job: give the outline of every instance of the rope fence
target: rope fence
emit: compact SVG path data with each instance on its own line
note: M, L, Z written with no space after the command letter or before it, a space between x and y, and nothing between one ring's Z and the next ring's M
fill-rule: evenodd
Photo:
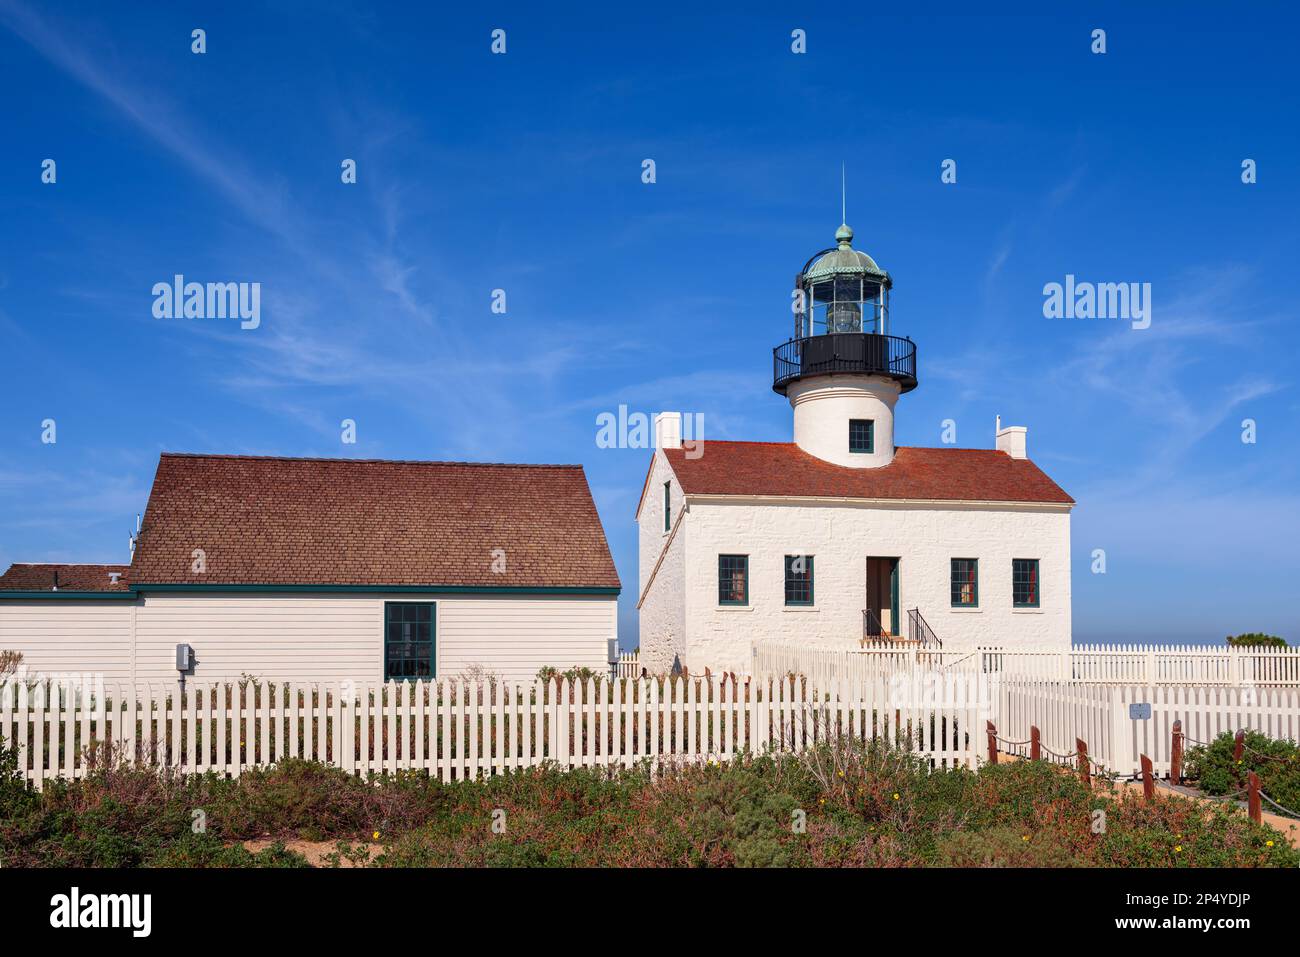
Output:
M1183 733L1181 721L1175 720L1172 729L1172 767L1169 782L1155 778L1151 759L1144 753L1140 757L1144 796L1145 800L1153 800L1157 786L1183 797L1240 806L1244 795L1248 816L1257 823L1263 823L1261 802L1265 802L1283 816L1300 821L1300 814L1280 804L1260 788L1259 778L1254 771L1248 772L1245 786L1227 795L1210 795L1183 787L1182 764L1184 743L1190 742L1197 746L1208 747L1208 743L1197 740ZM1075 754L1058 752L1042 744L1039 728L1031 725L1029 740L1019 741L1000 736L993 721L986 721L989 763L998 764L998 745L1010 748L1030 747L1030 760L1042 760L1059 767L1076 767L1084 783L1090 783L1089 770L1094 766L1103 774L1107 773L1103 765L1088 756L1086 742L1076 738L1077 749ZM1235 736L1234 760L1239 762L1243 748L1257 756L1284 764L1292 761L1263 754L1244 744L1245 732L1239 730Z

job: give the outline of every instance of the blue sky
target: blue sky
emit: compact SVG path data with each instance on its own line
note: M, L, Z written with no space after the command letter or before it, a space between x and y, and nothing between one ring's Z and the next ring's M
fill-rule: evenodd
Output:
M703 412L707 439L790 440L789 406L771 391L771 349L789 335L791 277L838 226L842 161L856 242L894 276L893 330L917 340L920 387L898 403L898 444L939 445L942 420L955 419L960 447L991 447L994 416L1029 427L1030 456L1072 494L1075 640L1203 641L1257 629L1299 640L1300 453L1296 452L1297 250L1296 16L1280 4L1249 4L1225 18L1216 4L1085 4L903 9L738 5L716 14L685 6L460 9L288 2L231 11L228 4L44 5L0 0L0 396L0 561L121 561L161 450L584 464L624 583L620 627L634 641L637 568L633 514L649 453L596 447L596 416L618 408ZM262 324L153 318L151 286L178 273L195 280L261 282ZM1091 281L1152 283L1153 325L1043 318L1043 286L1069 274ZM490 54L490 31L506 29L507 54ZM342 159L358 161L358 183L340 183ZM1092 549L1106 549L1107 574L1090 573ZM340 443L342 419L357 421L357 444ZM1107 53L1090 53L1092 29L1107 30ZM1257 160L1258 183L1241 183L1242 159ZM207 53L190 53L193 28L207 30ZM57 184L41 184L43 159L57 160ZM807 54L790 52L793 29L807 30ZM957 184L939 182L946 158L957 160ZM490 311L495 288L507 290L507 314ZM1258 442L1242 443L1242 419L1256 420ZM58 443L42 444L41 421L53 418ZM657 183L641 183L644 158L656 160Z

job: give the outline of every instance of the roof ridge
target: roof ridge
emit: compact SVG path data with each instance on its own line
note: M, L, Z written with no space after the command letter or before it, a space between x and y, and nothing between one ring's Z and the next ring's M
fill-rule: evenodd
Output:
M113 562L54 562L50 561L38 562L23 562L15 561L10 563L10 567L17 566L31 567L44 566L67 567L120 567L129 568L131 563Z
M179 458L294 462L316 462L362 464L393 464L535 469L584 469L582 464L478 462L447 460L389 459L312 456L261 455L222 453L199 453L162 451L159 458Z

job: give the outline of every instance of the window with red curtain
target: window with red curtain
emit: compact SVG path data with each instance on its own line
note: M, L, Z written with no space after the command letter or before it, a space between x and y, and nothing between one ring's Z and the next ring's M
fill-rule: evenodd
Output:
M1013 559L1013 607L1038 607L1040 603L1039 582L1039 559Z

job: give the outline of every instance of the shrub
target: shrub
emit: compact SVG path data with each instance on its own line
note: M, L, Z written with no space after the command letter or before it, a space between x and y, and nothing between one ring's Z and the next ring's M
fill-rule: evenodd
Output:
M1269 738L1259 732L1246 731L1241 763L1234 762L1235 740L1231 732L1222 733L1207 745L1189 748L1186 758L1187 773L1207 794L1218 795L1233 793L1245 785L1247 772L1254 771L1259 777L1261 789L1279 804L1293 811L1300 812L1300 749L1294 742Z
M796 755L745 755L728 762L631 769L535 767L487 779L445 783L415 772L364 780L316 763L294 760L227 780L211 774L187 776L105 763L83 779L51 782L42 793L19 788L0 807L0 864L6 866L301 867L307 860L276 843L254 854L241 845L248 839L299 837L335 843L323 863L374 866L564 867L979 866L1297 866L1300 856L1277 832L1254 824L1236 807L1169 798L1150 803L1082 785L1075 775L1044 762L1023 761L974 769L937 769L913 754L839 739ZM193 811L206 814L206 832L193 834ZM1097 833L1091 825L1094 811L1104 811L1106 827Z
M570 683L577 682L586 683L589 679L598 681L606 677L605 671L597 671L587 667L572 667L564 671L548 665L543 667L537 672L536 679L545 683L561 679L567 679Z
M1244 633L1237 636L1227 636L1226 641L1229 646L1238 647L1288 647L1288 643L1280 637L1259 633Z

